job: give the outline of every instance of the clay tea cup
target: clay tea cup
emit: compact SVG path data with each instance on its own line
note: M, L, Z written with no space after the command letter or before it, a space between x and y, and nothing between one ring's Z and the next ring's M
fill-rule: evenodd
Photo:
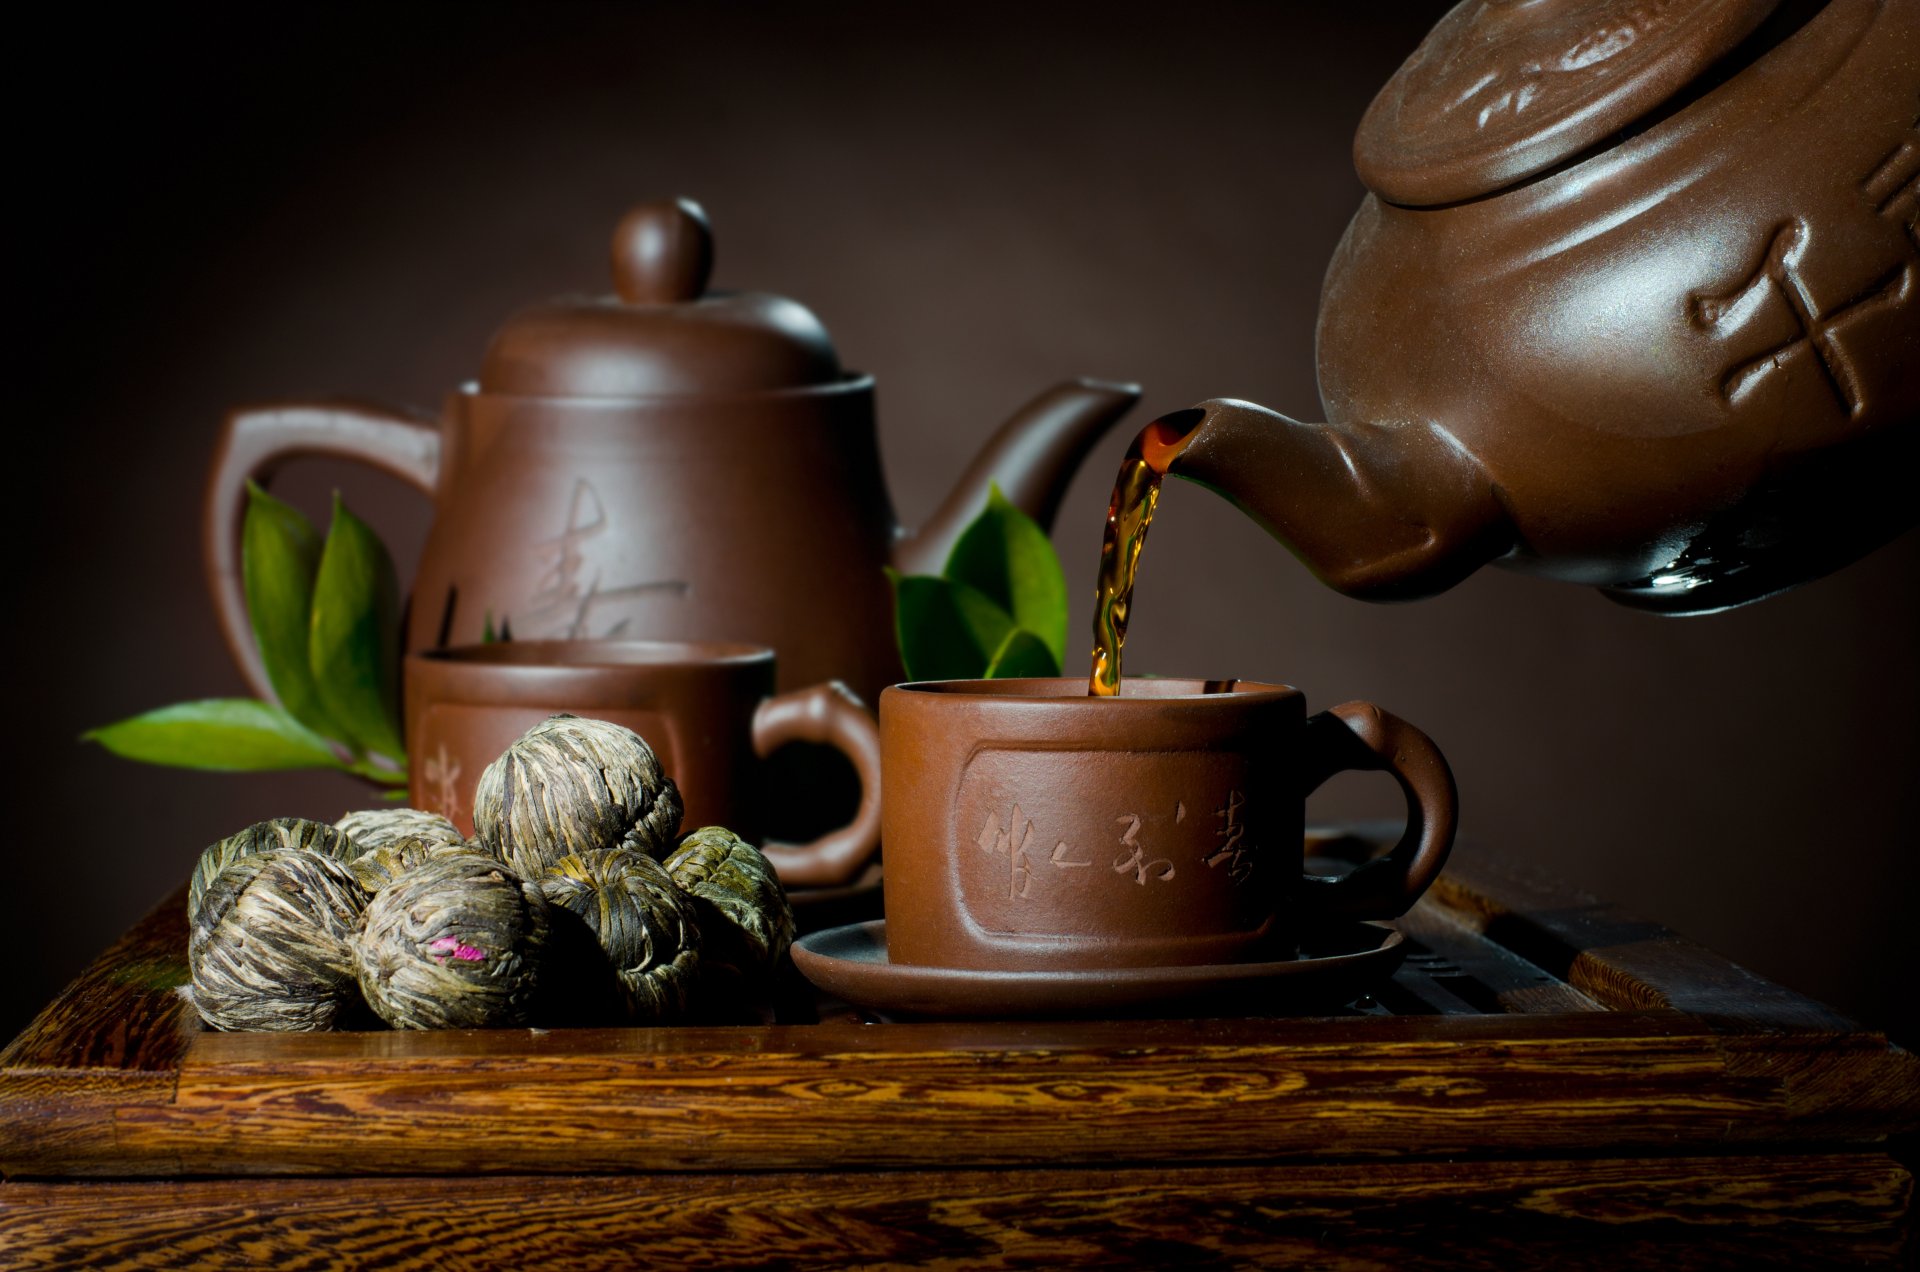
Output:
M1128 679L1119 697L1089 697L1084 678L908 683L884 690L878 715L887 789L881 827L887 850L884 896L889 963L998 972L1214 965L1291 959L1302 933L1327 921L1393 918L1406 911L1438 875L1451 848L1457 820L1456 788L1443 755L1421 731L1369 703L1351 703L1308 717L1302 693L1288 686L1245 681ZM1394 775L1407 798L1408 830L1391 852L1336 880L1303 874L1304 800L1334 773L1381 769Z
M472 834L473 794L481 772L527 729L557 712L605 720L633 729L653 747L684 801L683 828L722 824L756 845L763 842L768 813L763 760L792 741L824 744L846 755L861 781L860 803L850 823L803 844L765 844L763 848L788 886L842 883L856 875L878 848L880 751L874 718L845 687L835 681L775 695L775 652L763 646L714 642L504 641L408 654L405 667L405 724L413 805L447 815L464 833Z

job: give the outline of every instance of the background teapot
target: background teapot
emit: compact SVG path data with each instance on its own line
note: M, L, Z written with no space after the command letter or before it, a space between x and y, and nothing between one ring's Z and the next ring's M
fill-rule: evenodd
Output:
M1316 353L1327 424L1304 424L1241 401L1211 400L1169 422L1191 432L1169 470L1219 491L1290 546L1327 584L1358 597L1395 600L1440 592L1487 562L1601 588L1627 604L1668 613L1705 612L1758 599L1845 565L1916 522L1911 483L1920 423L1920 3L1707 1L1661 5L1559 0L1470 0L1445 16L1377 97L1357 130L1355 165L1371 189L1333 257L1322 291Z
M366 405L287 403L237 410L225 423L204 508L205 562L226 641L257 694L272 696L250 632L241 583L238 535L249 477L265 482L286 459L323 454L357 460L397 476L436 500L436 514L411 591L408 649L478 642L490 627L520 638L641 638L762 642L777 649L782 688L842 679L868 702L900 675L884 564L933 573L993 483L1043 525L1049 524L1075 467L1089 448L1138 399L1135 387L1073 380L1036 396L992 437L923 530L909 535L898 526L884 483L874 427L872 377L842 370L822 324L802 305L774 295L706 291L713 255L708 221L697 205L685 200L639 205L622 220L612 242L617 297L562 299L521 312L495 334L476 380L450 393L441 422Z

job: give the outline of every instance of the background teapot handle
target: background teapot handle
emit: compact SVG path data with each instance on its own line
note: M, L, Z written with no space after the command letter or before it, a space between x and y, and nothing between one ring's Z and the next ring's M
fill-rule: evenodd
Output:
M440 432L429 418L379 407L355 404L287 404L242 408L227 415L217 449L204 505L203 536L204 561L218 621L230 651L254 695L277 702L254 641L244 594L240 544L250 478L266 486L283 462L301 457L332 457L357 461L398 478L431 496L436 492L441 454Z

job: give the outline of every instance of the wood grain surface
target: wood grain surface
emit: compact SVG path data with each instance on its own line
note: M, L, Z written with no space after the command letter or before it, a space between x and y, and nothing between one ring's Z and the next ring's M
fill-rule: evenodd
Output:
M279 1181L69 1185L0 1184L0 1264L16 1268L110 1267L298 1270L319 1268L470 1269L683 1267L802 1268L1312 1267L1354 1269L1691 1269L1910 1266L1901 1219L1910 1204L1911 1177L1879 1154L1818 1154L1789 1157L1443 1162L1240 1168L896 1172Z
M187 982L184 886L98 958L0 1054L0 1173L21 1159L81 1163L94 1160L113 1142L112 1121L120 1109L172 1101L182 1058L202 1031L198 1018L179 997L178 986Z
M0 1169L11 1177L697 1171L1101 1164L1120 1157L1183 1164L1346 1158L1585 1153L1879 1141L1920 1125L1920 1073L1911 1054L1663 930L1468 856L1404 924L1418 951L1374 1001L1341 1018L1288 1019L897 1023L829 1011L824 1023L698 1028L257 1034L204 1032L180 996L186 924L178 900L159 906L0 1054Z
M172 897L114 946L0 1055L0 1267L623 1267L652 1262L705 1266L1051 1267L1055 1266L1596 1267L1910 1266L1912 1184L1897 1138L1920 1128L1920 1067L1887 1041L1658 927L1466 851L1402 926L1412 950L1391 983L1335 1017L1028 1022L901 1022L805 996L774 1024L643 1029L245 1034L205 1031L177 990L186 978L184 907Z
M843 1166L1099 1163L1129 1154L1170 1162L1612 1149L1793 1139L1804 1116L1794 1087L1764 1070L1735 1074L1717 1040L1680 1019L1634 1014L1522 1020L1405 1018L1217 1025L964 1028L950 1025L776 1027L745 1037L737 1031L437 1039L445 1052L385 1054L382 1035L315 1037L292 1049L238 1036L210 1037L184 1065L173 1101L125 1107L115 1119L113 1153L95 1164L116 1173L602 1170L822 1169ZM1816 1044L1801 1059L1820 1072L1833 1054Z
M1434 884L1428 905L1611 1010L1673 1009L1720 1028L1759 1030L1800 1029L1841 1033L1858 1031L1858 1025L1826 1006L1765 979L1651 921L1628 913L1610 903L1572 892L1554 880L1468 852Z

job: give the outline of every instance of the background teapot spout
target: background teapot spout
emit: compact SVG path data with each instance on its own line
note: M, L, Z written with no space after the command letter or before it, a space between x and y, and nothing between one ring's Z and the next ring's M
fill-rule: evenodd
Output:
M1304 423L1243 400L1213 399L1163 418L1173 431L1185 433L1166 471L1215 491L1253 519L1303 561L1322 582L1349 596L1374 601L1412 600L1442 592L1515 547L1514 532L1492 480L1444 427L1431 421L1347 424Z
M990 484L997 484L1007 499L1049 530L1071 477L1094 444L1137 402L1141 392L1137 385L1078 378L1058 384L1038 395L1010 417L984 446L930 519L918 532L903 532L892 553L894 567L907 574L940 573L956 538L984 504Z

